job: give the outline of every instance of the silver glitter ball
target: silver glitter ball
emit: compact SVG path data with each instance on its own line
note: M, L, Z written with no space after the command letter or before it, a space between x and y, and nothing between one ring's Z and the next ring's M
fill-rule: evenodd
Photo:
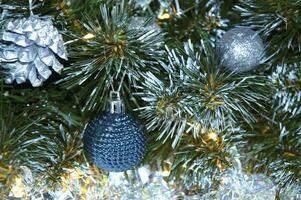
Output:
M32 14L29 18L20 18L8 22L0 33L0 66L4 69L5 77L5 81L8 85L15 81L19 84L23 83L29 80L33 87L41 86L43 82L49 78L52 73L51 69L59 74L63 67L57 58L67 60L67 55L62 36L54 26L50 18L42 18Z
M262 40L257 33L248 28L241 27L235 28L230 30L225 33L218 43L217 47L217 51L221 64L231 71L240 72L244 72L249 71L255 69L259 65L262 60L264 56L264 45Z

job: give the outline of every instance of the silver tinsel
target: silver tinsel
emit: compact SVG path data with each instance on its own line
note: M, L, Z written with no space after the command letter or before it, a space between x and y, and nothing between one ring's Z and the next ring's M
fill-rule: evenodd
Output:
M238 27L240 28L235 28L230 30L226 32L218 43L217 47L218 55L220 59L221 64L231 71L241 72L245 72L254 69L259 65L263 58L264 54L264 45L262 40L257 33L248 28Z
M128 178L125 177L125 174L121 173L109 173L107 188L106 186L104 193L106 198L102 199L119 200L129 200L127 199L134 200L175 200L177 195L173 189L169 187L168 183L163 179L162 172L157 171L157 172L150 171L149 169L146 169L146 165L138 169L138 173L131 174L127 174Z
M277 188L272 181L268 177L263 174L257 174L249 175L239 170L228 170L222 178L222 183L220 187L217 191L214 191L205 195L200 199L205 200L243 200L241 199L248 200L274 200L276 195L276 190Z
M140 7L144 9L142 10L146 10L149 6L152 1L153 0L134 0L136 7Z
M136 29L150 32L153 31L157 32L161 32L161 28L160 27L156 22L155 20L149 20L149 19L145 17L136 16L132 18L130 22L130 28L132 29Z
M62 36L54 26L50 18L42 18L33 14L30 17L17 19L7 23L0 35L0 63L5 72L5 81L8 85L15 81L19 84L23 83L29 80L33 87L41 86L44 81L47 80L52 73L50 69L51 68L58 73L62 70L63 66L59 61L57 57L67 60L67 56Z
M107 175L104 174L100 175L99 172L95 171L85 163L71 168L65 169L65 173L60 177L61 181L57 187L49 187L49 183L39 176L33 176L39 174L34 174L28 169L19 176L10 192L10 199L27 199L40 200L44 199L65 200L77 200L81 199L96 200L166 200L176 200L179 193L164 180L165 176L162 171L153 171L145 166L138 169L138 171L144 171L141 173L136 171L131 174L129 173L110 173ZM145 182L141 181L142 177L144 177Z
M288 187L284 189L285 190L280 193L280 199L287 200L300 200L301 198L301 185L292 185Z

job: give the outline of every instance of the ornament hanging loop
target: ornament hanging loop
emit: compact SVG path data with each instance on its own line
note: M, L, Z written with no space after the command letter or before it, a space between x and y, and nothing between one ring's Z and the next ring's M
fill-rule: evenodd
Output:
M34 0L29 0L29 6L30 16L34 15L32 10L33 8L33 2L32 1Z
M122 99L121 101L120 93L117 91L111 91L110 94L110 112L111 114L118 113L123 113L124 111L124 105Z

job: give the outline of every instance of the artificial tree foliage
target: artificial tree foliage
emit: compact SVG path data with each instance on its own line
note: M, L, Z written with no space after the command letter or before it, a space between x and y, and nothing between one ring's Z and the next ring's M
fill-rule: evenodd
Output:
M82 137L86 124L107 109L110 91L117 90L121 93L127 112L136 117L145 127L149 143L149 149L141 165L148 163L155 169L166 168L170 171L169 180L176 183L187 194L197 194L201 196L223 185L222 176L226 171L237 167L237 158L242 162L239 166L247 173L261 173L271 178L277 187L277 199L285 199L285 191L290 187L301 188L301 0L220 0L185 0L173 1L163 8L159 1L153 0L143 4L138 0L107 1L99 0L35 0L33 4L33 11L36 15L52 17L53 22L63 35L68 54L68 61L64 62L64 68L61 74L53 74L42 87L32 88L29 83L8 85L4 83L5 69L0 67L0 192L0 198L7 198L15 180L25 166L30 169L36 178L36 186L45 184L53 189L59 186L63 177L69 169L87 165L88 161L82 149ZM231 72L223 67L216 54L216 43L226 31L237 26L246 26L258 32L265 45L266 57L263 63L254 70L242 73ZM0 2L1 22L1 33L9 20L29 16L28 0L4 0ZM98 172L102 175L107 172Z

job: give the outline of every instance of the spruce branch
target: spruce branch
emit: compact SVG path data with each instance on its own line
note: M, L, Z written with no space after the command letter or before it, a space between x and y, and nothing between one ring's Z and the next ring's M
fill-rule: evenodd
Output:
M243 18L243 25L245 25L261 31L263 35L267 37L269 42L269 49L271 52L271 54L276 53L278 55L273 57L273 61L278 63L284 61L290 63L300 62L301 42L301 37L300 33L301 29L301 5L300 0L282 0L272 1L250 0L245 1L241 1L235 8L240 13Z
M163 43L163 38L161 33L155 30L151 30L143 28L149 25L150 20L145 21L142 25L137 28L132 26L131 21L133 17L129 16L127 9L123 3L118 3L111 9L106 5L100 5L100 18L96 18L86 16L86 20L82 22L83 32L84 36L88 34L92 37L88 39L79 39L78 42L71 44L71 50L70 57L74 62L71 66L66 68L65 73L66 77L62 81L65 88L77 90L82 87L86 89L78 91L79 96L83 97L83 110L98 110L103 109L106 103L106 99L110 90L116 89L121 85L121 90L126 92L128 88L131 93L134 86L141 78L141 73L148 71L158 71L156 65L162 58L163 53L160 49ZM83 38L83 36L77 36L77 38Z
M0 119L0 156L0 195L3 191L4 195L11 187L12 181L14 177L18 174L20 167L25 165L33 167L31 162L32 155L31 152L31 148L36 148L37 143L41 142L45 138L42 136L33 133L34 122L29 122L25 120L23 114L15 115L11 113L4 118ZM35 167L39 166L34 166Z
M207 34L213 46L215 43L217 38L221 37L221 36L225 31L226 27L228 26L229 20L222 17L221 14L221 10L222 2L215 0L207 0L205 1L196 1L192 6L191 2L184 1L180 1L182 12L181 14L173 16L171 19L161 24L163 28L168 34L169 38L172 38L171 45L175 40L177 41L184 42L190 39L196 44L202 37L202 35Z
M188 132L192 132L197 138L202 128L219 131L229 127L234 129L240 126L240 122L244 121L250 124L256 121L255 114L260 111L264 111L264 103L270 99L267 91L272 89L266 78L262 76L241 74L235 74L224 71L217 61L215 54L211 46L202 41L202 47L199 49L194 48L191 42L186 43L184 47L184 52L179 49L175 49L171 50L167 48L168 58L168 65L161 61L161 66L165 72L166 76L157 77L150 72L144 74L144 81L137 94L142 100L146 102L146 106L140 108L141 112L141 117L145 119L149 130L154 130L158 129L161 133L160 137L171 138L174 140L173 146L175 146L183 133Z
M38 177L43 177L44 185L47 181L48 186L54 186L60 182L60 178L67 168L71 168L82 160L81 149L82 149L80 132L67 126L69 131L73 130L72 134L68 132L66 132L62 125L58 126L57 123L52 121L53 116L48 118L41 117L37 118L33 115L29 114L27 117L23 113L18 116L14 115L10 117L14 120L19 120L21 124L8 122L8 116L1 122L2 129L0 133L0 146L1 168L6 170L0 170L1 174L0 175L2 177L7 176L2 180L2 182L8 190L11 186L12 182L8 182L15 176L18 175L21 168L25 166L32 170L36 175ZM6 174L7 169L15 173L13 174ZM12 124L19 128L12 127ZM32 121L33 117L37 120ZM28 120L23 119L28 117Z
M293 116L301 114L301 63L297 64L297 63L293 64L281 64L276 67L274 71L270 77L270 81L277 86L277 91L274 100L274 104L278 112L284 113L288 113Z
M300 184L301 177L300 170L301 148L300 134L301 132L300 115L291 115L288 113L284 113L276 108L271 109L271 113L268 118L262 118L254 127L254 129L249 131L241 136L241 140L246 142L245 146L248 151L249 163L255 171L262 172L267 172L271 175L281 188L289 187Z
M53 177L50 172L57 172L70 163L76 163L81 147L79 129L79 116L69 104L67 107L62 106L62 101L55 101L61 98L68 99L60 95L58 91L38 89L20 89L16 90L13 86L2 84L0 96L0 118L1 122L0 127L0 181L4 189L9 189L14 179L20 172L23 166L30 168L37 176L43 173ZM45 158L50 158L51 161L59 160L61 168L57 167L56 170L51 171L49 167L51 162ZM66 133L57 125L62 123L66 130L73 131L72 134Z
M8 18L27 17L30 15L29 2L29 0L2 0L0 3L0 10L1 12L5 12L2 17ZM57 17L61 14L63 13L60 9L60 4L63 3L59 0L51 0L53 1L45 0L33 0L32 8L35 14L47 15L51 15L56 18Z
M62 175L69 169L74 167L83 160L82 154L82 148L81 135L79 131L74 131L71 133L67 132L62 124L58 126L57 124L51 124L48 129L49 133L45 135L46 139L40 144L38 149L35 149L38 156L36 156L35 161L42 164L41 168L38 171L39 176L44 178L49 186L53 186L55 188L59 183L60 185Z
M90 16L99 16L100 13L98 12L99 10L94 8L98 8L100 4L105 4L111 7L112 6L118 2L115 0L64 0L59 4L62 9L66 15L67 18L68 16L69 21L76 20L80 19L81 21L84 17L85 16L81 14L83 13L89 13Z
M172 166L171 177L177 177L181 181L188 187L197 186L204 190L210 190L218 186L222 173L232 166L232 161L231 149L234 145L222 135L226 133L218 133L212 132L208 132L197 139L192 138L188 135L184 136L181 141L180 144L175 153L174 161Z

